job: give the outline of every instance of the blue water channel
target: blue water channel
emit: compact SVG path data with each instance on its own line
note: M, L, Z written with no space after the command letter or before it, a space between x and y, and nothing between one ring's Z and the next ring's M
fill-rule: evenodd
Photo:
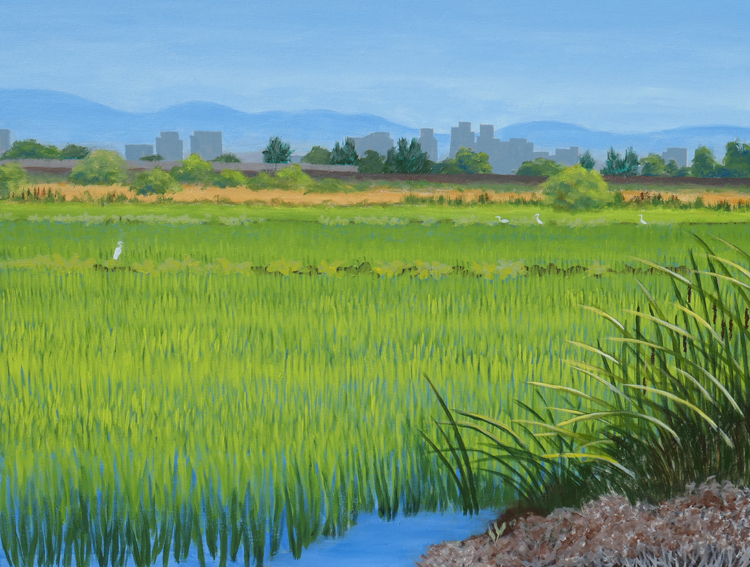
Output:
M389 522L382 521L376 514L359 514L356 525L341 538L321 538L304 551L300 559L295 561L290 552L282 551L270 561L270 567L353 567L412 567L430 545L444 541L465 539L471 535L485 532L489 523L497 518L498 512L494 510L484 510L474 516L465 516L460 513L425 513L410 517L399 517Z
M494 510L484 510L474 516L465 516L460 513L423 513L406 518L401 516L389 522L382 520L375 514L358 514L357 525L349 529L343 537L319 539L303 552L300 560L295 560L283 541L279 553L265 564L271 567L412 567L430 545L444 541L461 540L475 534L483 533L490 522L497 518L498 512ZM189 557L178 565L187 567L199 567L197 552L192 545ZM205 548L206 566L216 567L219 563L219 557L213 560ZM228 562L229 567L243 565L241 548L236 562ZM5 555L0 550L0 567L9 567ZM125 563L129 567L136 567L132 557ZM162 559L160 554L153 565L162 566ZM99 567L92 553L91 567ZM171 556L169 565L177 565Z

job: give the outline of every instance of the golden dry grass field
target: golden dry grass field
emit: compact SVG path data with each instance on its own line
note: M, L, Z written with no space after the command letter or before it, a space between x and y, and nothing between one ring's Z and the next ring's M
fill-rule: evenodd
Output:
M374 204L380 205L401 203L407 194L419 197L442 197L456 200L459 196L467 203L478 200L483 193L488 201L501 203L520 199L531 201L539 199L542 195L538 189L522 192L485 193L480 189L467 189L463 190L438 188L418 189L409 191L376 186L368 190L345 193L318 193L283 189L253 190L243 187L226 188L186 185L182 191L168 196L174 203L212 202L257 203L308 206L328 204L343 206ZM100 186L80 186L63 183L44 183L33 186L30 191L60 192L67 201L97 199L115 195L134 196L126 185ZM697 187L693 189L681 189L677 191L650 190L649 195L660 193L665 200L675 197L684 202L693 202L699 195L707 206L727 201L733 205L750 202L750 195L729 189L724 191L707 191ZM621 190L626 201L637 197L642 190ZM157 196L137 197L141 202L156 202Z

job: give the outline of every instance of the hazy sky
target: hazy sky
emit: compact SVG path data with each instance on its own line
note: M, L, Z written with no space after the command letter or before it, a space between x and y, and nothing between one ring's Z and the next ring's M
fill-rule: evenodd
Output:
M371 113L414 127L431 127L445 133L460 120L503 126L521 121L560 120L598 129L625 132L653 130L688 125L750 125L750 1L720 1L446 0L424 1L289 0L281 2L247 0L113 1L103 0L0 0L0 88L33 88L65 91L123 110L150 111L194 99L215 102L245 111L319 109Z

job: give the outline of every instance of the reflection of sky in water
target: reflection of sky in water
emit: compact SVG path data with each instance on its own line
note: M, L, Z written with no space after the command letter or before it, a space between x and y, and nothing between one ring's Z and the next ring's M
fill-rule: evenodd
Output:
M383 521L375 514L359 514L357 526L352 527L342 538L321 538L304 551L300 560L295 560L289 551L285 537L280 552L267 564L271 567L399 567L413 566L429 545L443 541L464 539L470 535L485 532L488 523L498 516L498 511L484 510L477 516L464 516L460 513L427 513L408 518L400 517L390 522ZM191 546L189 557L180 563L181 567L200 567L195 547ZM219 553L214 561L204 546L207 567L216 567L219 563ZM227 565L235 566L244 565L241 546L235 563L228 561ZM9 566L4 553L0 553L0 567ZM91 567L99 567L95 557L92 552ZM152 565L162 566L161 553ZM126 563L127 567L136 567L132 557ZM170 566L177 565L170 550Z
M413 566L429 545L448 540L458 540L486 530L487 524L498 516L498 511L484 510L477 516L464 516L460 513L440 514L422 514L408 518L400 517L390 522L384 522L375 514L359 515L357 524L341 539L321 538L304 551L300 560L295 560L290 553L280 552L270 563L271 567L316 567L320 566L341 567L390 567Z

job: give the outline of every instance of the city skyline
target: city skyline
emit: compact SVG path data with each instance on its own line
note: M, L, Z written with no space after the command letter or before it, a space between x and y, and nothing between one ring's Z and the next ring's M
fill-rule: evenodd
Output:
M592 129L639 132L693 125L731 124L750 127L750 106L744 93L750 77L744 54L750 51L750 38L745 32L750 21L750 6L736 2L662 1L657 8L645 0L632 1L625 7L592 1L543 1L522 5L485 0L458 7L446 0L403 4L394 0L354 6L342 1L295 1L281 5L248 4L233 0L219 4L191 0L150 3L138 0L120 6L75 0L60 6L36 0L8 0L0 6L0 88L48 89L72 93L124 111L147 112L194 100L208 100L247 112L327 108L346 113L372 113L400 123L432 124L437 133L458 120L476 123L509 124L534 120L568 121ZM71 34L70 29L85 29L87 33Z
M459 150L466 149L486 154L493 173L504 175L514 174L522 164L542 158L567 166L576 165L582 155L579 147L556 148L553 154L548 151L535 151L533 142L523 138L511 138L505 142L495 136L494 125L481 124L478 134L471 130L471 122L459 122L457 127L452 127L448 153L443 155L443 159L454 158ZM183 143L178 132L163 132L155 140L156 144L125 144L124 156L126 160L137 161L149 156L158 156L165 161L182 161L186 156L183 151ZM223 154L223 131L196 131L190 137L190 155L194 154L205 160L211 161ZM391 148L396 146L389 132L378 131L362 137L353 138L356 151L361 159L367 151L373 150L385 158ZM439 145L432 128L421 128L418 140L423 150L433 162L439 162ZM669 147L665 151L656 153L668 163L672 160L681 168L689 164L687 148ZM0 155L11 147L11 130L0 128ZM290 160L298 164L303 155L299 154ZM240 160L246 162L262 161L261 157L251 160ZM244 155L257 154L261 152L250 152Z

